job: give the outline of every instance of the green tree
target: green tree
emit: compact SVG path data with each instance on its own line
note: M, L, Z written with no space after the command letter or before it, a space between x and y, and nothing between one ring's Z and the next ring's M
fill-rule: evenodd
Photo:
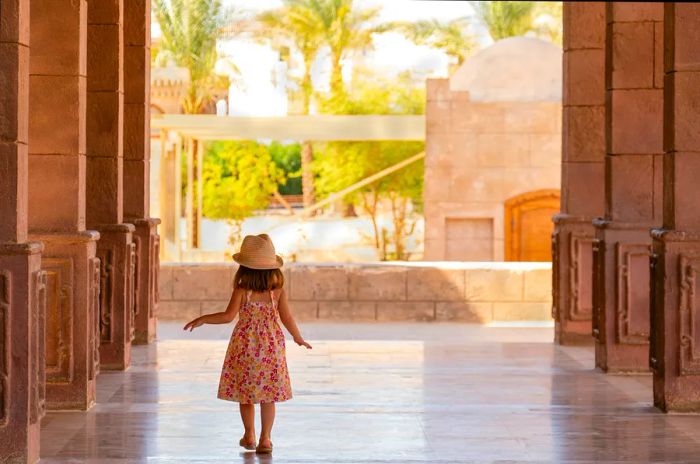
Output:
M223 26L227 23L229 15L222 6L222 0L153 0L153 12L162 32L160 47L177 65L188 69L190 76L190 82L182 104L185 113L193 114L200 113L211 97L211 90L214 83L214 67L217 59L216 44L222 34Z
M272 159L279 168L285 173L286 183L279 188L279 192L284 195L297 195L302 194L301 175L301 146L298 144L282 144L278 142L272 142L268 149Z
M479 20L484 23L494 41L514 36L522 36L534 29L533 22L535 18L536 1L472 1L471 4Z
M440 21L436 19L413 22L406 22L392 23L387 30L394 29L400 31L410 40L419 45L424 45L443 50L453 61L453 67L458 67L463 63L467 56L471 55L476 45L474 35L469 32L469 22L467 18L459 18L449 21Z
M272 195L285 180L284 173L273 160L267 146L253 142L215 142L207 144L203 167L203 216L215 219L230 219L240 221L252 215L254 211L266 208Z
M395 173L388 175L351 195L345 199L361 207L370 217L373 226L374 244L382 259L407 259L405 241L416 223L409 218L410 209L420 207L422 195L423 177L423 163L414 163ZM318 175L316 184L319 194L323 196L334 193L422 151L424 147L424 142L407 142L381 141L377 142L332 142L320 145L314 165ZM359 82L350 96L342 101L342 108L335 109L347 114L420 114L424 112L425 96L423 88L413 85L405 74L392 83L383 79ZM393 224L392 234L382 229L377 222L378 208L382 202L389 202Z

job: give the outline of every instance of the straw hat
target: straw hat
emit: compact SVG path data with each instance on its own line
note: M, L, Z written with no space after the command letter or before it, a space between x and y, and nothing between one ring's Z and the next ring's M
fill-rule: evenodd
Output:
M249 268L258 270L277 269L281 268L283 264L283 259L276 254L274 246L270 238L267 234L261 234L259 235L249 235L245 236L239 252L233 255L233 260L241 265Z

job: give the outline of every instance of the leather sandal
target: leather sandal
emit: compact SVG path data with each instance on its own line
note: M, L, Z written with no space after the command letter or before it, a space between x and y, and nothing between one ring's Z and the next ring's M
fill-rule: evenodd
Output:
M241 438L239 442L239 445L247 450L256 450L256 443L255 441L251 442L245 442L244 438Z
M272 446L272 442L270 442L270 446L269 447L265 447L261 445L258 445L255 449L256 453L259 454L271 454L272 452L273 447Z

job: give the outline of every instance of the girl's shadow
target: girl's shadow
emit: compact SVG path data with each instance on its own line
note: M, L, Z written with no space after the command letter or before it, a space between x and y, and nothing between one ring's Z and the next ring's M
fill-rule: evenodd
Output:
M253 451L248 452L241 452L240 454L243 463L248 464L270 464L274 461L271 454L257 454Z

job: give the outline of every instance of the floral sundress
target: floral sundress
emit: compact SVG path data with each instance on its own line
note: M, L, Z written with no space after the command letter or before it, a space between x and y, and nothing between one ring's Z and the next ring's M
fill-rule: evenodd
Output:
M238 321L233 331L224 361L217 395L219 399L238 402L244 404L282 402L293 397L287 368L284 335L278 323L277 310L274 293L270 290L270 302L250 302L252 291L247 291L245 302L241 305Z

